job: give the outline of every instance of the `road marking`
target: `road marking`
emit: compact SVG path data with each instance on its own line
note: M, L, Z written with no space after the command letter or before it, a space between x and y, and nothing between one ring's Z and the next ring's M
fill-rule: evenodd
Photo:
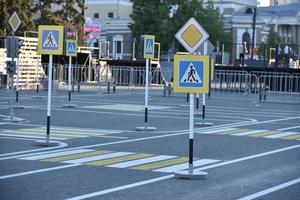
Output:
M141 165L134 167L133 167L129 169L142 170L151 170L164 167L177 164L186 162L188 161L188 157L178 157L180 158L171 159L158 162L142 165Z
M178 156L161 155L157 156L155 156L153 157L140 159L132 161L124 162L116 164L108 165L107 166L107 167L120 168L126 168L135 166L149 163L158 161L165 160L173 158L175 158Z
M46 130L41 131L39 132L29 131L25 131L21 129L22 130L4 130L2 131L1 130L0 135L1 133L1 132L8 133L6 134L19 135L27 134L27 136L29 136L34 135L32 136L39 135L46 135ZM58 138L62 138L64 139L68 138L68 139L80 137L88 137L86 136L76 135L71 133L65 134L54 132L51 131L51 139L53 135L54 137Z
M237 130L237 128L223 128L221 129L217 129L205 131L201 131L201 133L208 134L217 133L221 132L230 131Z
M3 179L12 178L21 176L34 174L43 172L52 171L60 169L70 168L72 167L81 166L78 164L70 164L72 165L67 165L55 167L47 168L36 170L29 171L25 172L19 173L8 175L0 176L0 180Z
M262 191L256 193L239 199L237 200L250 200L255 199L257 198L273 192L280 190L293 185L296 184L300 183L300 178L298 178L293 180L292 180L288 182L275 186Z
M121 157L108 159L97 161L89 162L85 163L83 163L87 165L98 166L108 165L122 162L127 161L143 158L149 157L154 155L153 154L149 154L141 153L139 154L135 154Z
M286 136L298 134L298 132L284 132L282 133L281 133L273 135L266 136L263 138L280 138Z
M45 139L46 137L46 133L45 136L32 136L19 134L13 133L15 134L8 133L10 134L4 134L0 132L0 136L17 137L27 138L40 139ZM51 137L51 139L58 140L66 140L69 138L59 137Z
M250 130L252 131L248 131L243 133L233 134L235 136L244 136L257 133L264 132L267 130Z
M113 188L108 189L95 192L86 194L71 198L65 199L66 200L81 200L94 197L103 195L128 189L140 186L157 182L170 179L175 177L175 175L171 174L173 175L169 175L156 178L138 182ZM293 146L292 146L263 153L245 157L225 162L204 167L196 169L199 171L206 169L209 169L217 167L231 164L257 158L281 152L298 148L300 148L300 145L295 145Z
M45 159L42 160L44 161L55 162L59 162L68 160L72 160L85 157L100 155L111 153L113 151L108 151L103 150L99 151L91 151L80 153L72 154L63 156L53 157Z
M286 139L288 140L299 139L300 138L300 133L297 134L284 137L280 138L282 139Z
M280 133L279 131L275 130L268 130L270 131L265 131L260 133L252 134L251 134L248 136L255 137L261 137L275 134Z
M67 155L79 153L90 152L95 150L85 149L77 149L77 150L62 151L62 152L52 153L44 154L35 156L23 157L19 159L26 160L39 160L53 157Z
M292 126L294 127L290 127L279 129L277 130L283 131L293 129L300 128L300 126Z
M182 163L184 164L180 164L168 167L157 169L152 171L158 172L161 172L170 173L183 170L187 169L189 167L188 164L189 163ZM220 160L206 159L200 159L202 160L197 160L193 162L193 166L195 167L199 167L205 165L211 164L213 163L220 162Z
M127 152L116 152L114 153L110 153L102 155L88 157L76 159L64 161L61 163L67 163L80 164L93 161L106 159L118 157L134 154L135 153Z
M122 186L117 187L104 190L87 194L71 198L65 199L66 200L80 200L94 197L115 192L132 188L144 185L149 184L160 181L166 180L174 177L174 175L168 175L166 176L160 177L143 181L138 182Z
M219 135L228 135L232 134L239 133L251 130L249 129L238 129L234 130L230 130L217 133Z

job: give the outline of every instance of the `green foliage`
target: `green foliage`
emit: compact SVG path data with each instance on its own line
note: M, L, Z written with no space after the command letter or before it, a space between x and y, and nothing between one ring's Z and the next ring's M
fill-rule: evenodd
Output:
M2 5L0 8L1 19L0 22L0 36L4 36L11 35L11 27L9 26L9 22L8 22L10 17L13 13L15 10L18 15L21 21L21 24L15 34L23 37L24 31L29 30L33 30L34 28L33 14L32 5L32 0L9 0L11 1L4 0L0 0L0 5Z
M278 33L275 32L274 29L271 29L269 32L268 37L266 42L268 46L273 47L277 46L276 45L281 43L281 38L278 34Z
M162 51L166 51L171 48L175 48L175 51L182 51L183 47L176 41L175 36L176 32L185 24L187 20L193 17L201 24L210 36L209 39L215 45L217 41L226 42L231 42L231 33L224 33L223 28L224 25L220 15L219 10L214 8L211 0L205 6L202 0L188 0L184 1L180 0L154 0L150 1L144 0L132 0L133 4L133 12L131 16L134 22L130 27L133 33L133 36L137 38L144 34L152 34L156 36L156 41L160 42Z

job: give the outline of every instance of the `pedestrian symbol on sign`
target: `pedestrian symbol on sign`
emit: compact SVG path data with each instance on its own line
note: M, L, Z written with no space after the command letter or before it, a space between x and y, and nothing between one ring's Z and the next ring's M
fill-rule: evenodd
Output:
M153 42L155 42L151 39L147 39L146 42L146 54L153 54L153 47L152 49L153 46Z
M68 49L70 53L74 53L75 51L75 43L68 43L69 46Z
M182 87L203 87L203 62L199 61L185 61L185 60L179 62L179 86Z
M45 41L44 42L43 46L46 47L58 47L58 45L54 37L52 32L49 32L49 33Z
M195 67L192 62L191 62L185 73L182 78L180 82L188 82L192 83L194 82L198 83L202 83L202 81L200 77L195 69Z

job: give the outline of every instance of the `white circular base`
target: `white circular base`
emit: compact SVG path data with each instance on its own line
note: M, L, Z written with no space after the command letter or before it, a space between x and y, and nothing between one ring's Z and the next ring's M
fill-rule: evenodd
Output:
M63 104L62 107L67 108L74 108L78 106L74 104L73 104Z
M51 141L51 140L48 142L47 142L44 140L37 140L36 143L37 146L47 147L58 146L60 143L57 141Z
M213 123L203 122L199 122L201 123L195 123L194 126L197 127L209 127L213 125Z
M206 172L199 171L195 172L195 171L190 172L189 170L186 170L177 172L174 173L176 178L180 179L197 180L206 180L208 177L208 173Z
M136 131L154 131L158 128L154 127L150 127L146 126L148 127L142 126L144 127L136 127Z

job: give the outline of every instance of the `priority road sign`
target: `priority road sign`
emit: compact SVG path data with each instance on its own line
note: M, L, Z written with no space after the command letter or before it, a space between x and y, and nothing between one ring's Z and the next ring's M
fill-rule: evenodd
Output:
M62 55L63 53L63 37L64 27L62 26L54 26L40 25L38 29L39 29L38 34L38 50L39 54L56 55Z
M186 23L176 34L175 36L178 41L182 44L189 53L191 53L195 52L198 48L204 41L208 39L209 35L208 34L201 25L197 22L195 18L191 17Z
M144 51L143 57L147 59L148 58L152 58L150 59L154 58L154 50L155 36L153 35L144 35L144 48L143 53Z
M208 93L209 89L209 56L199 55L175 55L174 60L174 92L193 93Z
M77 56L77 41L75 40L66 40L66 56L70 56L75 57Z
M15 11L11 16L9 20L9 23L14 33L15 32L16 32L21 23L21 20L19 18L17 13Z

